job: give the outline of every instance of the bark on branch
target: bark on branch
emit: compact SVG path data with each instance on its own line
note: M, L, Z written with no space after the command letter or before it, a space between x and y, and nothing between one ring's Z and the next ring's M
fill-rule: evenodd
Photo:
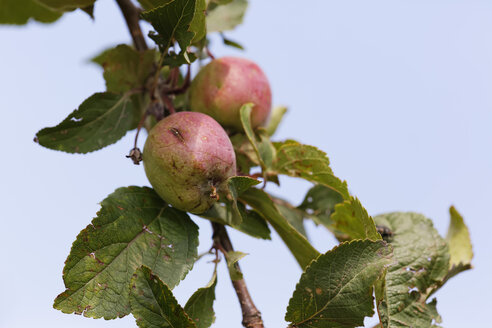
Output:
M243 319L242 323L244 327L249 328L264 328L264 327L260 312L256 307L249 293L244 279L233 281L231 281L237 295L241 307ZM218 249L224 252L230 252L234 250L226 229L223 225L212 222L214 243ZM240 270L238 265L237 269Z
M139 24L140 16L140 9L135 6L130 0L116 0L117 3L125 19L136 49L140 51L147 50L148 48L146 42Z

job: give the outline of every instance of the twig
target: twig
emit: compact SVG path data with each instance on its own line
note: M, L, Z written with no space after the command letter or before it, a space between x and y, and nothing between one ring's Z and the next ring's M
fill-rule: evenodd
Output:
M164 103L170 114L172 114L176 113L176 111L173 104L172 100L170 99L168 95L164 94L163 94L161 98Z
M170 74L171 79L170 83L172 88L174 89L176 86L178 82L179 78L180 72L178 67L175 67L171 69Z
M244 327L249 328L264 328L264 327L260 312L256 307L249 293L244 279L231 281L237 295L241 307L243 319L242 323ZM212 222L213 233L213 237L215 248L220 250L224 253L230 252L234 250L226 229L222 224ZM237 265L237 270L240 271L239 265Z
M116 1L122 12L133 40L136 50L143 51L148 49L146 42L139 24L140 16L140 9L135 6L130 0L116 0Z
M170 94L176 95L180 94L185 93L188 88L189 88L191 81L191 70L190 65L187 65L187 72L183 83L182 86L178 87L174 89L169 90L165 93Z

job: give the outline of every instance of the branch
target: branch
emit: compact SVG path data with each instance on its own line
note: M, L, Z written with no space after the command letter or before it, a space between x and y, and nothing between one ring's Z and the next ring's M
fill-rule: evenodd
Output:
M244 279L232 281L232 283L238 298L241 307L243 319L242 323L244 327L249 328L264 328L264 327L260 312L256 307L249 293ZM234 250L226 229L222 224L212 222L214 243L219 250L226 253ZM239 265L236 263L238 271L240 271Z
M122 12L133 40L136 50L143 51L148 49L146 42L139 24L140 16L140 9L135 6L130 0L116 0L116 1Z

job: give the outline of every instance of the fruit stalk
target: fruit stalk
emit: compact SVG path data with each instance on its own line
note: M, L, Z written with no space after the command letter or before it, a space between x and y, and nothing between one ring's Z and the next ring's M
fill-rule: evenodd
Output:
M242 321L243 326L247 328L264 328L264 327L260 312L256 307L249 292L244 279L232 280L232 284L237 295L241 307L243 320ZM222 224L212 222L214 246L225 254L234 250L226 229ZM241 272L238 264L236 263L238 272Z

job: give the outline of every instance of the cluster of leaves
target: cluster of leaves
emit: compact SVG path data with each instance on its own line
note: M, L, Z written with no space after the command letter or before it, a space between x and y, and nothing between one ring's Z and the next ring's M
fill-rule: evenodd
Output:
M241 176L229 178L229 193L200 217L231 227L256 238L270 239L270 226L278 233L304 271L290 300L285 318L292 327L354 327L363 325L364 317L374 315L374 293L381 327L433 327L440 322L435 299L428 300L449 278L471 267L472 251L468 231L459 213L452 206L450 228L446 239L441 238L428 218L416 213L389 213L372 218L357 198L350 194L347 183L335 176L325 153L314 147L291 140L272 142L271 138L286 111L283 107L274 109L269 126L252 129L250 119L252 104L241 107L240 118L245 132L231 135ZM213 303L217 281L215 269L209 284L194 293L183 308L179 305L171 291L187 274L197 259L198 229L188 214L173 208L162 200L150 187L126 187L118 189L104 200L96 218L76 237L64 268L63 277L66 288L55 300L54 307L66 313L82 314L89 317L111 319L133 314L139 327L209 327L214 321ZM106 91L92 95L58 125L40 130L35 139L44 147L71 153L86 153L101 149L121 139L127 131L135 129L153 104L158 81L172 80L173 70L205 56L204 47L208 44L207 33L228 31L240 23L247 6L247 0L138 0L144 11L140 16L151 23L155 30L150 35L158 49L138 50L125 44L105 51L92 60L104 69ZM0 23L25 24L30 18L42 22L53 22L64 13L79 8L92 15L95 0L0 0ZM278 183L281 175L304 179L314 184L299 207L266 192L252 176L262 177L263 183ZM340 245L322 255L308 242L304 220L311 220L327 229L340 241ZM234 251L226 256L232 280L243 279L234 264L245 254ZM173 98L177 111L187 107L186 94ZM237 43L224 37L225 44L241 48ZM148 119L143 126L149 129L156 120Z

